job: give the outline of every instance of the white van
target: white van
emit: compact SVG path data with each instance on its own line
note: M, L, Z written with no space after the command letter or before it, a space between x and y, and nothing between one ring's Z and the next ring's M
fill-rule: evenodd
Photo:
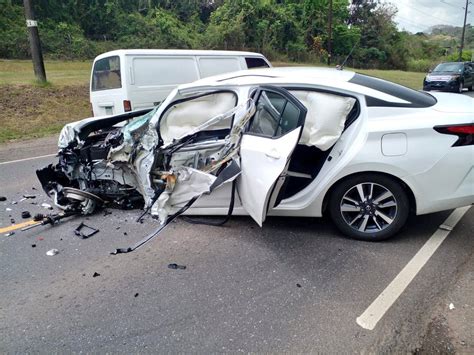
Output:
M176 86L210 76L229 72L254 68L271 67L270 63L262 54L250 52L230 51L180 50L156 50L134 49L132 50L117 50L98 55L94 61L91 75L90 88L90 99L94 116L112 115L139 109L150 108L159 104Z

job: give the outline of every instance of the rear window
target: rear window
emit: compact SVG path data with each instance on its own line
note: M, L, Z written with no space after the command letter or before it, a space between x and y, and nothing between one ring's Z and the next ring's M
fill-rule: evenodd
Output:
M247 66L248 69L259 68L268 68L269 66L265 60L261 58L257 58L247 57L245 58Z
M105 58L96 61L94 65L93 71L92 82L92 91L107 90L112 89L121 88L121 79L120 64L120 60L119 56L113 56Z
M376 90L398 98L408 102L406 103L400 103L387 101L368 96L366 98L367 106L401 107L429 107L434 105L438 102L433 96L427 93L414 90L401 85L384 80L360 74L355 74L349 82Z

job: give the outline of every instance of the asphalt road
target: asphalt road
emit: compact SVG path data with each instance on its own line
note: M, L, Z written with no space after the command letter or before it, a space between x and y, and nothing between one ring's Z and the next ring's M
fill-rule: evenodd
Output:
M473 254L474 208L471 208L372 331L360 327L355 321L390 283L445 220L451 211L412 218L400 235L386 242L368 243L343 238L330 222L324 219L269 218L261 230L249 217L234 217L223 227L192 225L180 220L174 223L155 240L130 255L109 255L115 248L128 246L156 227L156 222L147 218L143 224L134 222L140 211L109 210L112 214L101 213L90 217L71 220L52 228L42 227L10 236L0 235L0 353L51 352L284 352L410 352L423 345L432 322L432 315L451 292ZM42 202L49 202L42 192L34 174L34 170L54 161L54 156L0 165L0 195L8 198L0 204L0 228L11 225L10 219L21 222L21 211L48 212L40 206ZM100 229L99 233L86 240L74 236L73 230L81 221ZM18 202L25 193L37 194L35 199ZM185 270L168 269L170 262L186 266ZM12 148L10 160L25 157ZM56 256L47 256L46 252L54 247L60 251Z

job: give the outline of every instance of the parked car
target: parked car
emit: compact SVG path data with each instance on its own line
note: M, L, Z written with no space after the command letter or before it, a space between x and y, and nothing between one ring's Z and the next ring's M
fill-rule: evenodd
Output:
M425 78L423 82L423 90L427 91L434 90L449 91L461 93L465 87L470 91L473 91L474 79L474 65L470 62L445 62L437 65L434 70L429 73Z
M231 51L181 50L165 50L134 49L130 50L117 50L101 54L95 58L92 69L90 84L90 100L94 116L112 115L147 108L152 108L160 103L176 86L210 76L229 72L262 67L271 67L270 63L261 53Z
M419 215L468 205L474 202L474 172L472 168L474 123L474 109L471 98L452 94L419 92L390 82L350 72L317 68L270 68L223 75L180 86L152 111L135 112L102 118L91 118L66 125L59 137L59 164L39 170L37 174L45 190L62 209L90 213L100 204L128 205L132 201L143 201L144 207L164 225L181 213L197 215L227 215L231 199L234 214L249 215L261 226L267 215L280 216L319 217L327 212L343 234L358 239L376 241L391 237L401 229L411 211ZM114 125L132 118L123 128Z

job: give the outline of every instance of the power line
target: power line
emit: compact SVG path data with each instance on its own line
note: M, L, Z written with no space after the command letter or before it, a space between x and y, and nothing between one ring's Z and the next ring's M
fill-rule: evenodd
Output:
M449 21L448 21L445 19L443 19L428 13L417 8L412 6L413 5L403 4L410 8L418 12L427 16L429 16L433 18L444 22L453 26L457 26L459 25L455 25Z
M412 26L422 30L427 30L428 28L428 27L411 21L399 16L396 16L399 18L395 20L399 22L404 22L408 25Z

